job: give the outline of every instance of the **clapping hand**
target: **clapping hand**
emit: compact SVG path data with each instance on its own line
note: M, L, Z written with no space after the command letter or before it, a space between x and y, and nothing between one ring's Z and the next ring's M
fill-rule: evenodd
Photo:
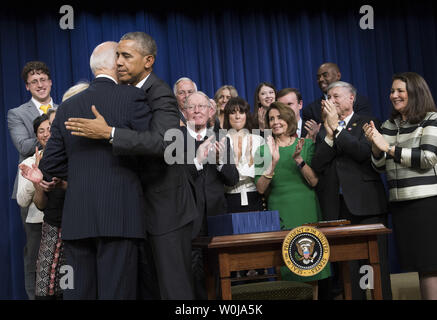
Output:
M305 138L310 139L312 139L314 142L320 129L321 125L321 123L318 124L317 122L311 119L305 122L304 127L307 131L307 134Z
M225 159L224 158L226 154L226 147L225 145L226 141L226 137L224 137L219 141L221 142L216 141L214 144L215 149L216 153L216 163L219 164L223 164L225 163Z
M273 169L272 167L273 171L275 167L280 158L279 147L279 145L277 144L272 136L268 136L267 139L267 144L269 148L270 152L272 156L272 163Z
M336 131L335 130L338 126L339 117L338 116L337 110L335 106L331 101L327 100L322 100L322 104L325 105L323 109L326 115L325 123L329 126L332 131Z
M43 174L35 163L30 167L23 163L19 165L19 167L21 171L21 175L28 180L34 183L35 184L39 184L43 179Z
M295 161L300 163L303 160L301 156L301 152L303 148L305 141L306 140L302 138L300 139L299 139L294 153L293 153L292 157Z
M384 152L388 150L389 146L388 142L383 137L376 128L374 122L370 120L370 123L366 123L363 125L363 129L366 137L368 141L372 143L372 152L376 155L380 153L381 151Z
M258 117L259 127L260 129L264 129L265 127L265 116L267 109L261 106L261 107L258 108Z
M216 136L212 135L199 146L197 151L196 154L196 158L198 162L202 164L206 163L210 149L213 148L214 148L215 144L212 141L216 138L214 137Z
M334 131L336 128L336 126L333 130L330 125L329 118L331 114L331 118L334 117L332 110L333 109L331 103L330 104L328 100L323 100L321 101L322 105L322 120L323 118L324 125L326 132L327 137L332 140L334 135ZM338 114L335 112L337 115L337 126L338 124Z

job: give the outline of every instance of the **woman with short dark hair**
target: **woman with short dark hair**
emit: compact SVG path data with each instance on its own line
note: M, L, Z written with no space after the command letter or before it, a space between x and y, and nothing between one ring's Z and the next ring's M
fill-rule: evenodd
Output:
M367 138L372 144L372 165L379 172L386 172L389 190L390 208L400 264L404 271L415 271L419 273L421 291L423 299L437 299L437 252L434 247L432 240L437 228L437 216L434 211L437 206L437 176L435 167L437 163L437 110L432 95L426 82L421 76L411 71L393 75L390 97L392 104L392 113L390 118L383 123L380 134L372 122L363 126Z

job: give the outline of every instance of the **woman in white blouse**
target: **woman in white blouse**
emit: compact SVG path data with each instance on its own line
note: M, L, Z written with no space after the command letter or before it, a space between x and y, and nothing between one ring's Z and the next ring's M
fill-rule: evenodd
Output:
M23 208L28 207L28 213L25 221L26 223L26 248L29 259L26 268L31 273L32 279L28 279L34 283L35 283L36 275L36 264L41 238L41 233L44 214L37 208L33 202L33 198L35 193L35 188L32 182L23 177L20 169L20 173L18 176L17 201L18 205ZM49 119L46 114L43 114L36 118L33 123L36 136L41 146L44 148L50 136L50 128ZM40 152L36 147L36 153L32 156L25 159L21 164L24 164L30 167L34 164L38 165L39 160L41 157L42 149ZM30 297L34 300L34 294Z
M230 139L234 155L235 164L239 172L240 180L238 184L232 187L225 187L228 213L256 211L264 211L262 197L258 192L254 183L255 171L254 155L258 147L264 143L263 138L258 135L251 134L252 126L252 121L249 104L240 97L232 97L227 103L224 110L224 118L223 127L228 131L227 135Z

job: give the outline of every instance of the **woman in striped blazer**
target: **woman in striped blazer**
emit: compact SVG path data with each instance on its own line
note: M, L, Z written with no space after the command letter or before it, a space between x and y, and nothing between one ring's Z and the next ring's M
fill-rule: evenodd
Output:
M390 208L401 267L406 271L414 271L419 273L422 299L437 299L437 251L434 245L434 236L437 230L437 215L435 211L437 204L437 176L435 167L437 163L437 110L432 95L426 82L421 76L413 72L394 74L390 97L393 107L391 117L383 123L380 134L372 122L363 126L367 138L372 144L372 163L375 170L386 173L389 190Z

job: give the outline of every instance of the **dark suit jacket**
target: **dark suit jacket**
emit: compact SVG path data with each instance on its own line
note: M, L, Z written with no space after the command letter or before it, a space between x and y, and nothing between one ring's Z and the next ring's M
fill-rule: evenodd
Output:
M323 96L313 102L302 109L302 113L303 125L305 124L305 121L312 119L319 123L321 122L321 101L324 100L324 96ZM357 93L356 97L354 102L353 109L355 113L360 114L371 116L373 114L371 104L367 98Z
M40 166L47 180L54 176L68 181L68 186L65 198L62 222L62 238L68 240L72 240L93 237L145 238L144 213L144 199L135 159L131 157L117 157L113 155L111 144L105 140L96 140L73 136L65 127L64 122L71 117L95 118L91 111L91 105L95 105L98 110L108 122L119 127L131 128L137 130L147 130L150 117L150 110L145 103L145 97L142 91L133 87L118 85L108 78L98 78L93 81L88 89L68 99L59 106L55 119L51 127L51 136L46 147Z
M189 156L185 159L187 164L186 168L189 173L189 177L195 186L195 192L197 209L199 214L195 222L193 230L193 237L197 236L201 230L203 235L206 235L206 217L218 215L227 213L227 203L225 197L224 185L233 186L239 182L239 173L235 165L231 161L233 155L229 138L227 138L226 148L227 148L226 154L227 158L225 164L223 164L220 171L217 169L217 165L208 163L203 164L203 169L199 171L193 163L194 156L203 141L195 141L193 137L188 133L186 127L182 127L184 138L185 154ZM187 148L194 145L195 147L194 152L187 152ZM219 141L219 135L214 130L212 134L216 135L216 140ZM209 138L206 135L205 139Z
M139 132L131 130L116 128L113 143L113 150L115 154L131 154L144 155L144 167L141 174L142 183L145 195L146 213L146 227L148 232L153 235L164 234L177 229L194 220L197 214L193 190L194 186L190 185L183 165L168 165L164 160L164 151L168 144L163 138L167 130L179 128L180 120L176 98L167 84L161 80L152 72L142 87L146 95L146 100L152 111L152 118L149 131Z
M385 190L379 174L374 171L371 165L371 146L365 137L362 126L371 120L378 121L370 117L354 114L348 124L334 141L334 147L330 147L325 141L326 132L323 125L317 137L315 154L312 160L312 167L319 177L319 182L317 187L317 191L324 219L330 220L339 218L339 187L341 186L345 202L350 212L354 215L361 216L382 214L387 212L387 202Z

